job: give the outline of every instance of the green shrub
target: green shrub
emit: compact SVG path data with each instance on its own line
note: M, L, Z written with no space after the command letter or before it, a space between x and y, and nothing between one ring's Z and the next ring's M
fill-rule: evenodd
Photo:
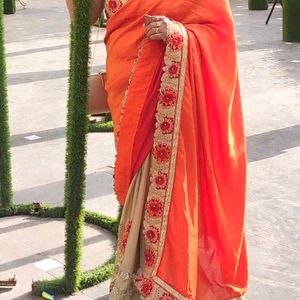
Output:
M289 42L300 42L300 1L298 0L283 0L283 37L284 41Z
M0 206L7 207L11 206L13 201L12 183L11 172L11 164L10 141L10 136L8 114L8 103L7 90L6 67L5 57L4 38L3 11L3 2L4 1L0 0Z
M114 234L115 235L117 235L118 231L118 220L117 220L113 218L102 215L94 212L86 211L85 214L85 222L88 223L96 225L100 227L108 230Z
M16 1L14 0L4 0L4 14L14 14L16 11Z
M56 295L65 294L66 292L66 285L65 280L64 278L60 278L58 279L37 281L32 284L32 288L33 294L37 296L41 296L42 292L45 291L46 291L51 294Z
M88 77L89 73L88 64L90 52L89 48L90 28L89 14L90 8L90 1L82 0L75 0L75 9L74 20L71 25L71 41L70 60L69 83L68 116L67 114L67 139L66 162L65 193L65 203L66 211L65 215L66 221L65 267L65 271L66 293L72 293L78 290L80 282L80 262L82 254L82 245L83 241L82 234L82 227L84 220L83 201L85 197L85 184L86 178L85 174L86 164L86 138L88 127L86 119L87 113L88 85Z
M113 122L111 121L104 123L89 123L89 132L113 132L114 130Z
M81 279L79 289L82 290L96 285L107 280L112 276L114 265L115 257L113 257L100 267L94 269L83 273Z
M248 4L249 10L267 10L268 8L268 0L248 0Z

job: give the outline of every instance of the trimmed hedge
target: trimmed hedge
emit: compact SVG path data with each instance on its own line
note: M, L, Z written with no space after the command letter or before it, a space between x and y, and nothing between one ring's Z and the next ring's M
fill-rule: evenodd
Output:
M284 41L289 42L300 42L300 1L298 0L283 0L283 37Z
M114 130L113 122L111 121L103 123L89 123L89 129L88 127L89 132L113 132Z
M14 0L4 0L4 14L14 14L16 11L16 1Z
M94 269L86 272L82 272L78 290L82 290L96 285L107 280L111 277L113 271L114 263L115 258L113 257L100 267ZM42 292L46 291L51 294L55 295L59 295L66 294L66 283L64 278L57 279L45 281L40 281L34 282L32 286L33 290L33 294L37 296L41 296Z
M12 200L13 196L12 189L11 166L10 139L10 135L8 113L8 99L7 90L6 67L4 41L3 11L3 2L4 1L0 0L0 206L7 207L12 206Z
M249 10L267 10L268 8L268 0L248 0L248 6Z
M80 263L82 255L82 246L83 242L82 235L82 227L84 219L83 203L85 195L86 177L85 173L86 167L87 138L88 126L86 119L87 114L88 84L89 69L88 65L90 53L89 45L90 33L90 25L89 16L91 1L81 0L75 0L75 5L74 20L71 24L71 42L70 57L69 80L69 92L67 122L67 138L66 161L65 190L66 228L65 261L65 273L66 293L71 293L76 292L79 288L81 278Z

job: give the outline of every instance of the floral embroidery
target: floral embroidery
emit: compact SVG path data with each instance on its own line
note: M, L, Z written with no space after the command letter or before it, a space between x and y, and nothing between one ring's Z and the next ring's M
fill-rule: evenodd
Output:
M118 282L114 279L126 280L131 284L135 284L138 296L146 300L182 300L187 299L157 275L163 253L166 237L168 221L168 215L170 207L173 187L180 126L180 119L184 88L185 83L184 78L186 68L187 54L187 35L184 26L179 23L173 22L170 26L165 55L163 71L157 104L155 129L153 145L151 153L151 163L150 176L151 180L145 206L145 211L143 223L143 232L145 245L144 256L144 262L137 273L126 273L129 271L123 268L124 253L129 239L132 226L132 221L128 221L121 224L119 238L117 254L116 270L121 270L114 273L113 282ZM128 0L106 0L107 10L109 7L111 13L118 11ZM122 104L121 115L123 114L133 76L138 62L137 58L131 71L128 84ZM138 58L144 46L140 46ZM117 291L118 288L117 283L113 291ZM122 117L121 116L119 123L121 123ZM118 128L116 131L118 135Z
M145 237L152 243L155 244L158 242L160 235L159 230L158 228L154 226L151 226L144 230Z
M122 7L123 3L119 0L108 0L106 8L109 14L111 13L115 13Z
M158 173L155 177L154 182L155 180L156 189L160 190L161 189L166 189L168 182L168 175L167 173L159 172Z
M174 60L168 70L169 77L172 78L178 78L180 74L180 70L181 68L180 63L179 63L175 61Z
M153 290L153 281L150 279L144 279L140 285L140 290L143 297L149 297L151 294Z
M170 160L171 154L171 150L169 146L164 143L159 143L154 149L153 154L158 163L164 163Z
M174 177L180 126L180 116L181 112L184 88L184 77L186 68L187 54L187 36L186 31L183 25L176 22L172 22L169 29L166 51L164 60L165 64L160 86L156 116L155 132L151 158L152 165L150 173L151 179L146 205L146 212L144 218L144 228L143 233L145 237L145 265L140 268L141 276L139 280L134 279L137 287L143 297L148 300L181 300L186 298L171 287L156 275L161 261L166 237L167 226L168 222L167 218L170 207ZM146 278L151 281L151 290L150 295L144 295L142 289L141 281L145 282Z
M180 50L182 48L184 40L182 34L181 34L177 32L173 32L168 38L168 46L173 50Z
M172 132L174 128L174 119L172 118L168 118L166 117L160 125L160 129L161 129L163 134L168 134L172 133Z
M129 235L126 231L121 238L120 241L120 248L123 253L124 253L125 250L127 245Z
M125 226L121 226L119 242L121 252L124 253L126 248L130 232L132 224L132 222L133 221L129 220L125 223Z
M169 293L165 293L158 299L161 300L175 300L175 298L171 295Z
M153 198L149 201L147 202L146 207L147 213L152 217L160 217L162 214L163 209L163 205L161 201L155 198Z
M147 267L152 267L154 264L156 256L155 257L155 252L151 249L150 248L145 250L145 262Z
M125 230L127 233L131 233L130 232L132 225L132 221L127 221L126 225Z
M163 106L168 107L173 106L175 103L177 98L177 94L176 93L173 89L169 88L166 88L160 95L160 102L161 102Z

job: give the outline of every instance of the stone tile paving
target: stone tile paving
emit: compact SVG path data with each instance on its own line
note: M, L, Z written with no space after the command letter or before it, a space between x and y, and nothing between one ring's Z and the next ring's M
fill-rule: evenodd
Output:
M299 205L300 191L300 125L299 121L300 109L300 43L283 43L282 38L282 8L278 5L268 26L264 25L268 12L264 11L251 12L247 10L247 1L236 1L231 1L239 39L239 60L248 146L248 154L249 158L247 227L249 252L250 280L249 294L247 299L254 300L266 299L271 300L300 299L300 242L299 238L300 226L299 221L300 209Z
M0 299L31 299L35 298L28 294L32 281L40 279L51 279L55 277L59 277L63 275L64 254L64 242L65 238L64 223L61 219L41 219L25 216L0 218L0 278L6 279L16 275L17 281L17 286L10 290L0 289ZM104 230L100 230L96 226L86 225L84 228L84 244L82 261L81 266L83 271L94 268L102 264L110 258L114 251L115 242L112 234ZM77 295L78 299L90 299L88 295L94 295L91 290L86 290L83 294ZM97 290L100 295L101 288Z
M230 0L236 24L239 44L239 60L241 84L243 97L249 161L247 227L249 252L250 284L248 299L253 300L267 299L273 300L300 299L300 258L299 223L300 167L299 163L300 147L299 101L300 97L300 45L282 42L282 28L281 9L278 5L268 26L264 25L268 12L264 11L251 12L247 10L247 0ZM5 17L10 105L10 119L12 146L14 193L16 203L27 203L38 201L62 205L63 199L64 164L69 38L68 33L68 18L64 2L59 0L45 1L30 0L27 10L19 8L16 15ZM115 153L112 134L88 134L88 156L86 208L114 216L117 212L117 204L112 188L112 169ZM98 33L94 28L92 36L92 52L95 53L92 71L97 72L105 63L105 49L103 43L103 30ZM108 282L72 297L60 299L107 299ZM24 284L20 295L9 298L7 293L0 293L0 299L31 299L28 286ZM25 246L24 253L15 253L15 260L21 262L22 257L35 257ZM38 271L28 264L23 266L31 275ZM11 260L5 260L1 250L1 264L8 264ZM25 138L35 135L41 138L29 141ZM53 258L62 261L61 253L56 253ZM100 255L102 251L91 250L91 254ZM11 268L7 266L6 270L10 274ZM16 245L10 244L14 250ZM40 272L36 277L44 275ZM88 263L94 263L92 258ZM24 229L28 233L29 227Z

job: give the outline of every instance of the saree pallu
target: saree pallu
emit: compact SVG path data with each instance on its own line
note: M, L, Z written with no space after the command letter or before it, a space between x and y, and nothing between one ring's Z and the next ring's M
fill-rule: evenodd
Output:
M114 178L115 192L120 203L124 206L119 231L115 269L111 285L110 300L119 299L129 300L140 299L166 300L175 299L212 300L235 299L246 294L248 277L244 222L245 210L246 154L236 55L236 37L229 6L227 0L108 0L105 7L109 16L105 41L107 48L107 82L108 100L115 127L115 138L117 153ZM145 14L166 16L172 21L167 42L153 41L145 38L144 18Z

